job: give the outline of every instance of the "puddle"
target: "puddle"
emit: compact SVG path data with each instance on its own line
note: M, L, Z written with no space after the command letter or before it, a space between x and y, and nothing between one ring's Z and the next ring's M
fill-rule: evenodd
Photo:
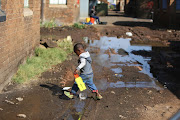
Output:
M102 80L98 80L99 82L97 83L103 83L101 84L97 84L97 88L100 90L106 90L108 88L154 88L158 90L159 90L162 88L158 86L153 82L142 82L144 81L140 82L128 82L118 81L114 83L115 82L108 82L107 79L100 79Z
M148 75L151 79L153 81L149 82L123 82L119 81L116 83L108 83L109 85L109 87L140 87L144 88L149 87L154 88L158 88L158 85L156 85L155 79L154 79L152 74L150 71L150 66L148 63L151 59L151 57L144 57L140 55L136 55L131 52L134 51L138 51L142 50L147 51L152 51L152 46L148 45L131 45L130 41L132 40L129 38L123 38L109 37L103 36L105 37L101 37L100 40L96 40L90 41L92 40L84 41L87 42L89 45L90 46L86 49L91 52L92 51L95 49L97 49L96 51L92 52L91 57L92 55L93 61L94 61L101 66L110 68L114 73L115 76L118 77L123 77L123 70L120 68L123 66L138 66L143 69L138 72Z

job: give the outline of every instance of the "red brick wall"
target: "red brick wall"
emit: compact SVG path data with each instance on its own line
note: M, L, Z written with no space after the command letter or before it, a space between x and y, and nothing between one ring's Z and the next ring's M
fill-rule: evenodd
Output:
M6 21L2 22L0 22L0 69L0 92L4 86L5 85L11 80L12 75L16 72L19 65L20 64L24 61L27 56L31 54L35 47L39 42L40 38L40 0L30 0L30 5L29 3L30 8L33 12L33 15L24 17L24 1L22 0L1 0L2 6L2 11L3 9L6 13Z
M51 5L49 4L49 0L45 0L44 5L43 15L44 21L48 21L54 18L56 21L57 22L61 24L68 24L76 22L79 20L79 12L80 8L78 3L77 5L77 0L67 0L67 5Z

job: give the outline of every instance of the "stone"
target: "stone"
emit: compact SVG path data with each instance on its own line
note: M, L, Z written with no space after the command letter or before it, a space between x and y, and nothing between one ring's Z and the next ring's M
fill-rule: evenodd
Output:
M0 111L3 111L2 107L1 109L0 107Z
M7 100L4 101L9 104L14 105L14 102Z
M39 47L39 48L46 49L46 47L45 46L40 44Z
M119 115L119 118L123 119L127 118L121 115Z
M17 117L22 118L26 118L26 115L24 114L18 114Z
M128 55L128 51L127 53L124 49L119 49L118 52L119 55Z
M113 91L110 92L113 94L115 94L115 92Z
M19 102L23 101L23 98L19 97L15 99L19 101Z

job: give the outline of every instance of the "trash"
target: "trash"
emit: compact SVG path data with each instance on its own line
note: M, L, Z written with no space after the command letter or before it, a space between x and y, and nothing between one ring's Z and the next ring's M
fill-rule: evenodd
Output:
M126 32L126 35L128 36L132 36L134 35L130 32Z
M72 40L71 36L67 36L67 40L68 42L72 42Z
M134 66L137 68L141 71L144 69L140 66Z
M84 39L85 43L88 43L88 39L89 41L88 37L83 37L83 41Z
M115 92L113 91L110 92L113 94L115 94Z
M15 99L19 101L19 102L23 101L23 98L19 97Z
M171 33L173 31L170 30L168 30L166 31Z
M87 94L83 92L82 91L79 95L79 97L81 100L85 100L87 98Z
M0 111L3 111L2 107L1 109L0 107Z
M64 87L63 90L68 90L72 87Z
M7 100L4 101L9 104L14 105L14 102Z
M26 118L26 115L24 114L18 114L17 117L24 118Z
M150 90L148 90L148 94L151 94L153 92Z

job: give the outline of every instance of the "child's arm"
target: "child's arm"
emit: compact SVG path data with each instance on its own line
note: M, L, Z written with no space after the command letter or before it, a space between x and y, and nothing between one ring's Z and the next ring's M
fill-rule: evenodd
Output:
M81 62L77 68L76 69L74 73L76 73L77 75L78 70L79 72L81 68L82 69L86 64L86 59L84 58L80 58L80 62Z

